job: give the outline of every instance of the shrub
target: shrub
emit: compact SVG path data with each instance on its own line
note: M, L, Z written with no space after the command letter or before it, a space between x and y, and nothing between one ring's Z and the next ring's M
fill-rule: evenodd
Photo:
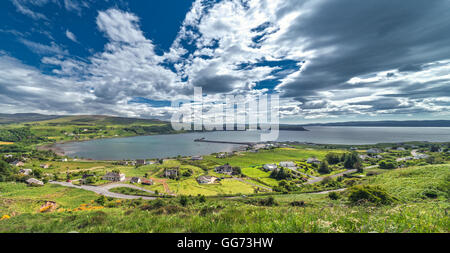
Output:
M106 197L103 195L102 195L94 201L96 202L96 203L103 206L104 205L106 201Z
M349 194L348 198L351 203L355 204L368 203L372 203L378 205L386 205L390 204L396 200L395 198L388 193L382 188L378 186L362 185L352 186L349 190Z
M422 193L422 197L425 198L430 198L434 199L438 197L439 193L437 190L433 189L425 189Z
M382 169L393 169L397 168L398 164L394 161L386 161L384 160L379 163L379 168Z
M303 201L293 201L289 204L292 206L301 206L301 207L305 206L305 202Z
M278 202L277 204L275 200L271 195L270 197L263 199L259 200L259 204L263 206L274 206L278 205Z
M323 174L327 174L331 172L331 170L329 168L328 163L327 161L323 161L320 165L319 169L318 170L319 173Z
M328 197L333 200L336 200L340 198L338 197L340 197L338 193L334 192L329 192Z
M188 198L185 196L183 195L181 196L179 201L182 206L186 206L188 203Z

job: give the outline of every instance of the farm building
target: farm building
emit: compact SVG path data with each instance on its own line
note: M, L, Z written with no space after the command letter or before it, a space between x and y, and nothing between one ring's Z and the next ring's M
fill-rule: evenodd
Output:
M108 172L101 178L104 180L113 181L115 182L120 181L124 181L125 179L125 174L121 173L112 172Z
M223 174L226 174L231 175L233 172L233 168L228 164L224 164L226 165L222 165L215 168L215 172Z
M294 162L290 161L282 161L284 162L280 162L279 165L280 167L284 167L286 168L290 167L294 167L296 166Z

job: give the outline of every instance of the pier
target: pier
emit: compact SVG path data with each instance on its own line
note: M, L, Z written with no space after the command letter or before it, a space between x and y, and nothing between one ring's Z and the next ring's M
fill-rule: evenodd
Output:
M256 144L257 143L251 142L239 142L227 141L211 140L206 140L205 138L201 138L199 139L195 139L194 142L202 142L215 143L230 144L245 145L252 146Z

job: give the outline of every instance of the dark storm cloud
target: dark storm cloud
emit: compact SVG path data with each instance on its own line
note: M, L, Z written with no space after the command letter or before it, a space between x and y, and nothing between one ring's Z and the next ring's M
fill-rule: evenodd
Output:
M431 1L416 0L406 1L376 0L378 1L342 0L338 1L325 1L299 16L290 30L281 39L287 41L294 41L298 38L307 38L306 50L316 50L318 56L309 62L306 68L299 77L286 83L282 89L286 97L307 97L317 91L344 88L345 82L353 77L391 69L400 69L400 71L419 71L422 64L450 58L450 16L447 12L450 8L450 1L441 0Z
M381 110L397 109L402 108L406 108L411 106L411 104L402 104L398 99L392 98L381 98L381 99L369 101L351 103L351 104L356 105L367 105L371 106L371 109L376 111Z
M239 79L233 76L229 75L217 75L213 76L202 76L193 81L194 86L202 87L204 93L224 93L229 92L233 90L233 84L237 82Z

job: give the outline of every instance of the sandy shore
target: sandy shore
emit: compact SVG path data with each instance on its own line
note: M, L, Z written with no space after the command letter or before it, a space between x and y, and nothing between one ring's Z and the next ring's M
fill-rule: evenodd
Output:
M55 143L57 144L48 144L40 146L37 147L37 150L48 150L52 151L59 156L65 156L65 153L63 149L59 147L56 147L55 145L60 143Z

